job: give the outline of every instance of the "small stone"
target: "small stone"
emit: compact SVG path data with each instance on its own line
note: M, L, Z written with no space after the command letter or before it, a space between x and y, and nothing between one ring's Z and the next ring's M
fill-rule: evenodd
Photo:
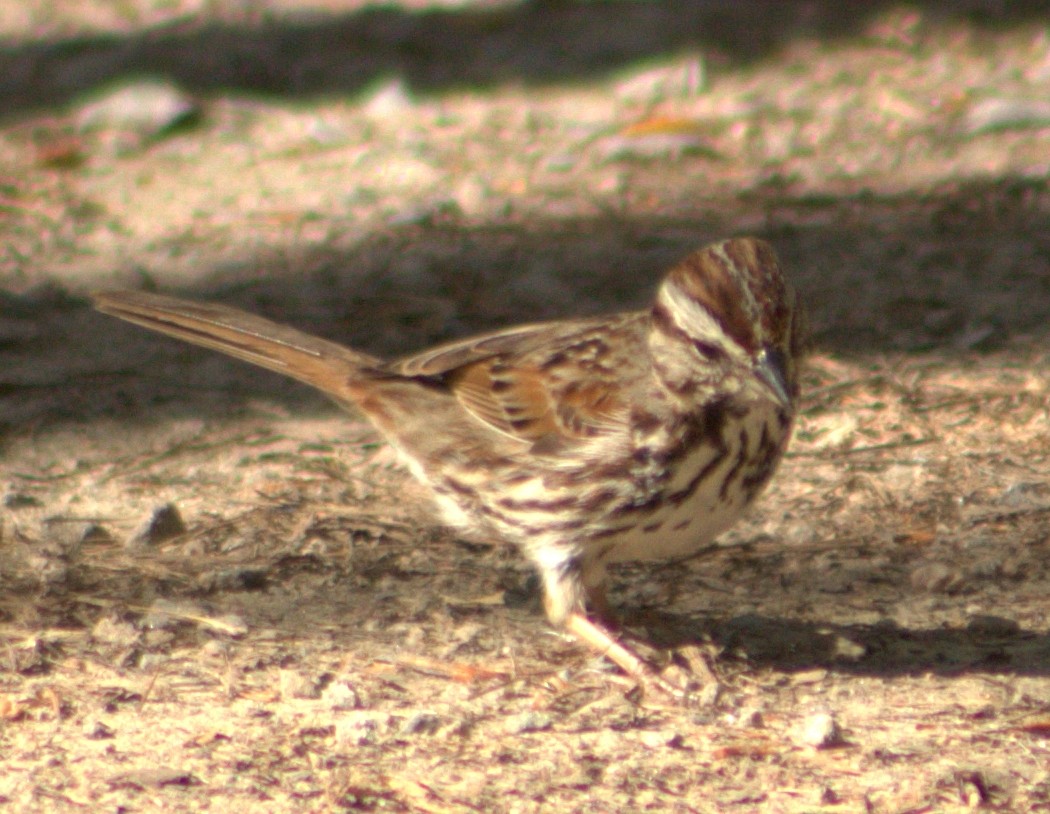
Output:
M441 719L436 715L430 712L421 712L415 713L405 720L399 730L399 735L433 734L441 727Z
M227 660L231 651L230 645L226 642L218 639L210 639L201 646L200 651L202 658L209 659L218 659Z
M137 529L133 532L125 546L130 549L147 547L156 545L179 536L186 532L186 528L175 504L168 503L154 509L150 517Z
M48 537L67 551L75 553L83 544L93 544L104 543L113 539L110 533L103 527L95 523L79 521L69 521L62 518L50 518L45 521Z
M705 684L698 690L692 694L696 704L700 708L713 707L717 704L722 692L721 685L716 681L712 681Z
M812 450L817 451L847 448L855 439L859 426L859 421L856 416L848 413L837 413L807 419L801 428L805 434L806 440L812 439L810 443Z
M713 158L714 152L697 130L681 124L670 123L662 128L655 125L651 128L640 125L632 127L601 140L597 145L599 159L605 162L675 160L688 155L705 155Z
M103 722L96 720L89 720L83 725L82 732L84 737L93 740L112 739L115 735L115 731Z
M363 95L362 110L365 114L377 118L389 118L398 116L414 107L415 103L404 80L400 77L394 77L381 80L374 85Z
M1031 506L1043 494L1047 491L1046 485L1038 482L1020 481L1012 484L1002 491L1002 499L1005 505L1015 508Z
M148 629L144 631L142 637L142 645L147 649L151 651L158 651L167 652L175 639L175 633L169 630Z
M109 786L114 787L129 786L142 789L155 788L162 788L168 786L192 786L199 785L201 781L185 770L166 767L156 767L129 771L116 776L109 779Z
M615 83L614 91L617 97L626 102L654 102L669 98L686 98L695 96L705 90L707 83L705 65L701 57L691 57L677 64L647 67L624 76Z
M206 612L201 606L193 602L169 599L162 597L154 600L140 622L143 628L155 630L169 629L184 624L189 620L205 616Z
M52 541L47 541L40 544L32 546L27 553L26 563L38 580L44 585L58 585L66 582L69 575L69 561L68 550L63 546Z
M470 175L457 182L451 195L461 213L468 218L474 218L482 216L485 212L486 206L491 194L489 186L479 177L475 175Z
M138 670L143 674L155 674L170 666L171 656L170 652L144 652L134 651L129 653L126 661L130 663L133 662Z
M208 593L222 593L236 591L254 591L263 590L268 587L270 574L266 569L236 566L236 567L220 569L203 574L198 579L198 584L201 590Z
M22 493L14 492L9 492L3 496L3 507L14 510L39 507L43 505L41 501L34 496Z
M833 716L827 712L818 712L808 716L798 728L797 739L802 744L819 749L835 747L844 744L844 739L841 730Z
M909 576L910 585L914 588L931 593L939 593L950 594L959 590L964 585L965 581L961 573L940 562L927 562L916 567Z
M291 669L280 669L279 674L279 692L283 700L296 699L315 699L320 697L320 691L315 681L298 671Z
M967 631L981 636L998 637L1014 637L1020 632L1020 626L1015 620L988 614L977 614L972 617L967 624Z
M756 729L765 727L765 719L762 710L756 706L744 706L739 712L736 717L736 722L738 726L745 728L754 728Z
M390 718L389 714L360 710L347 713L338 719L335 725L335 735L337 742L350 745L363 746L375 743L379 740L382 728L389 726Z
M100 619L91 630L91 637L95 642L124 647L131 647L139 643L140 631L131 623L117 620L109 616Z
M167 135L178 128L192 124L200 118L202 108L199 102L172 83L162 80L140 80L106 89L92 101L83 105L75 117L77 128L81 131L105 131L118 132L127 137L126 147L134 148Z
M968 135L977 135L985 133L1028 128L1044 127L1050 124L1050 102L1040 99L995 97L979 100L973 104L964 117L962 129Z
M537 711L527 711L511 717L506 720L505 729L509 734L520 734L531 732L545 731L553 726L553 720L549 714Z
M846 637L840 635L835 637L832 649L833 657L841 660L856 661L863 657L867 651L866 647Z
M838 805L842 802L842 798L839 795L833 788L826 786L821 788L820 803L825 806Z
M387 220L387 224L392 227L419 226L432 226L457 221L462 213L458 203L454 200L444 197L438 197L419 203L412 203L391 215Z
M356 688L346 680L336 680L328 684L322 691L320 697L325 702L334 710L356 710L362 708L363 702Z
M656 730L654 731L645 731L640 734L639 739L642 744L648 748L652 749L668 747L679 748L684 741L680 733L674 731L662 730Z
M1003 325L999 324L995 318L983 321L970 322L953 340L953 345L960 349L987 352L999 348L1007 338L1007 333Z
M211 630L220 632L230 637L237 638L244 636L249 632L249 626L245 618L238 614L232 613L211 617L197 621L204 626Z

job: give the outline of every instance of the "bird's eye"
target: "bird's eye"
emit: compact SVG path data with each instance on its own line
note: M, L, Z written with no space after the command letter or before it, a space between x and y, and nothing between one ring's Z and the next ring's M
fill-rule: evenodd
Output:
M724 350L718 346L714 344L700 340L693 340L692 343L695 349L706 359L713 361L724 358L726 354Z

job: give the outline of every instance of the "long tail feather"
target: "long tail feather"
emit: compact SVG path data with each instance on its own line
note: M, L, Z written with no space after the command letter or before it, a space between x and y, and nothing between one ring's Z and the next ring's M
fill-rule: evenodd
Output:
M93 294L96 308L102 312L185 341L219 351L240 359L289 376L339 397L352 398L353 382L360 379L362 369L380 366L382 361L368 355L245 312L222 305L195 302L166 296L134 291L104 291Z

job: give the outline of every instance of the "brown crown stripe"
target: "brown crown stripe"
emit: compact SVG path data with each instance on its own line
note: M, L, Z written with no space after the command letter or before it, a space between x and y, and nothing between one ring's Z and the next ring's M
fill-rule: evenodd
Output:
M689 256L669 274L667 284L677 286L689 297L704 307L729 337L751 354L758 348L752 320L742 306L740 294L748 291L749 287L741 284L738 269L710 249L704 249Z

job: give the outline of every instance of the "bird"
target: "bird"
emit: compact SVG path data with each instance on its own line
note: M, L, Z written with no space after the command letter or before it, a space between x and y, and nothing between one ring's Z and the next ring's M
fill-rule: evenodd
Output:
M686 256L666 272L649 307L629 312L520 325L435 346L403 358L386 360L228 306L130 290L101 291L92 295L98 311L289 376L321 390L339 404L368 418L432 495L446 523L482 537L515 545L540 573L548 619L614 663L640 683L666 689L655 667L624 641L606 596L607 565L625 561L676 561L702 550L735 522L769 482L788 445L799 398L799 372L806 336L804 312L771 244L754 237L735 237L712 243Z

